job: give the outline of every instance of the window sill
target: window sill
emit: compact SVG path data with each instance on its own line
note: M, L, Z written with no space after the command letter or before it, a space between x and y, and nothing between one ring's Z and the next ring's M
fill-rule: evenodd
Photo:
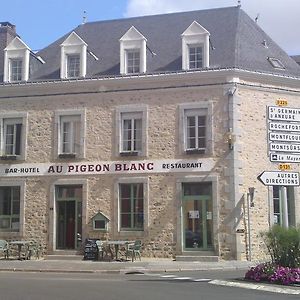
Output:
M64 154L59 154L58 157L64 159L68 159L77 157L76 156L76 154L72 153L66 153Z
M189 155L192 154L205 154L205 149L188 149L184 151L186 152L185 153Z
M4 156L0 156L0 159L3 160L16 160L17 158L17 156L15 155L2 155Z
M138 151L129 151L127 152L120 152L120 156L138 156L139 152L138 154Z

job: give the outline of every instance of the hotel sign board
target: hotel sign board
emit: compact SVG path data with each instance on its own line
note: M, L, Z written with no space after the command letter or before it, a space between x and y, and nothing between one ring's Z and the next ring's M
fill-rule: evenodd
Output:
M86 175L122 174L138 174L161 173L196 172L207 172L211 171L214 165L214 161L211 159L199 159L191 160L187 159L179 160L165 159L167 160L154 160L132 161L109 161L70 163L41 163L0 165L0 177L18 177L41 176Z
M271 162L277 162L300 163L300 108L295 108L283 106L267 106L268 116L268 134L269 156Z
M299 173L297 172L292 172L272 171L264 171L258 176L258 180L262 182L264 185L269 186L299 186L300 184L299 177Z

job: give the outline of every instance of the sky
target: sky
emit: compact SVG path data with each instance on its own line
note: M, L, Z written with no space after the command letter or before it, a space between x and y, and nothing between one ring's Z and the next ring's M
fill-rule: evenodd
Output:
M0 22L7 21L16 25L17 32L23 41L33 50L40 50L53 42L82 23L84 14L87 22L125 18L130 17L174 12L206 9L220 7L236 6L239 0L0 0ZM258 18L257 23L270 37L290 55L300 55L300 0L240 0L242 9L253 19Z

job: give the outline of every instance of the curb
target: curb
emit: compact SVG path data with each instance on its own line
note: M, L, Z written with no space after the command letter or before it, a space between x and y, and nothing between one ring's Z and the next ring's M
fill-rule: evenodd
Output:
M217 285L234 287L241 288L256 290L261 290L274 293L288 294L295 295L300 295L300 289L293 289L289 287L279 287L272 285L273 286L268 285L253 283L248 283L231 281L221 280L213 280L208 283L212 284Z

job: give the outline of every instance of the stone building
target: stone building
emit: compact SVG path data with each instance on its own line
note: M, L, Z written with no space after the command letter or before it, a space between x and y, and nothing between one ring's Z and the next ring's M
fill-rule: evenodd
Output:
M192 255L199 258L250 259L261 257L263 246L260 233L276 223L291 227L300 222L299 185L298 173L300 158L300 67L239 7L233 7L85 23L35 54L17 34L15 26L3 21L0 27L0 123L1 128L0 193L0 238L8 240L31 239L41 242L45 253L50 254L65 250L79 251L86 237L119 240L143 240L143 256L187 258Z

